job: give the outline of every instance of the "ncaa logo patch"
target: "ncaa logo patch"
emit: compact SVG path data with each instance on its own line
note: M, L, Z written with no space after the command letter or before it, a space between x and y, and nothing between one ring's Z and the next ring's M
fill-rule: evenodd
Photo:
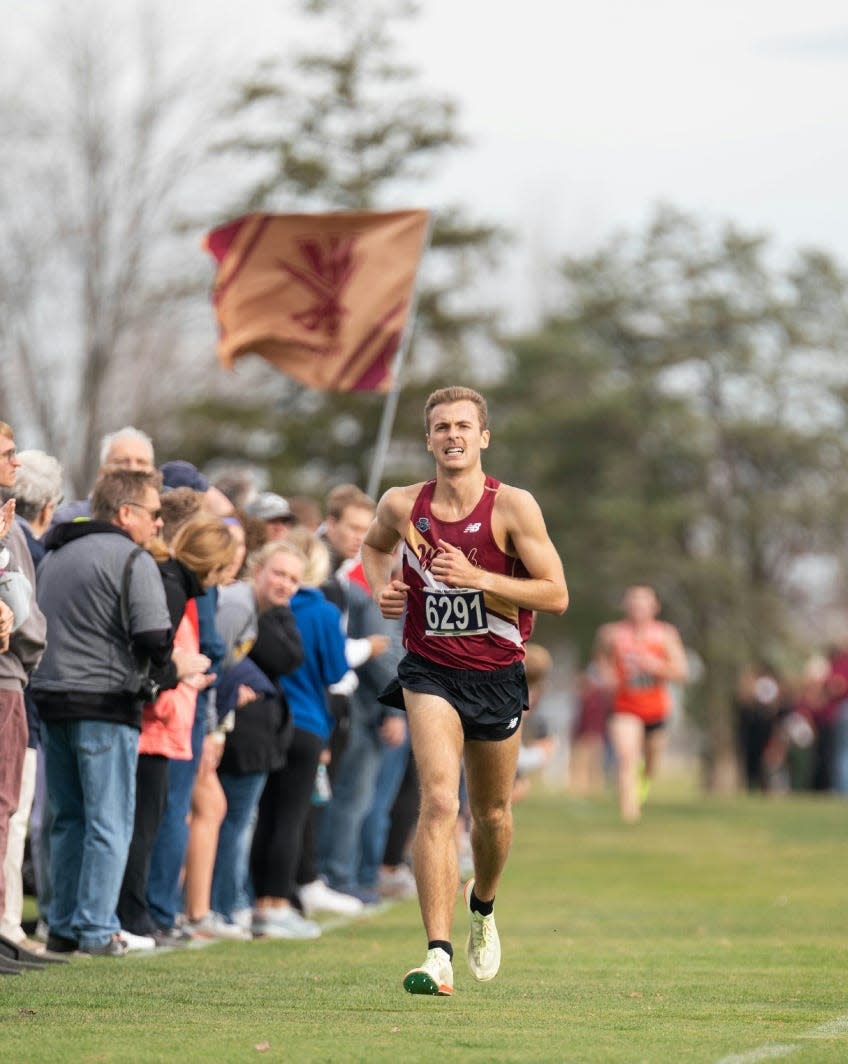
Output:
M430 520L426 517L420 517L416 520L415 525L420 532L425 533L430 530Z

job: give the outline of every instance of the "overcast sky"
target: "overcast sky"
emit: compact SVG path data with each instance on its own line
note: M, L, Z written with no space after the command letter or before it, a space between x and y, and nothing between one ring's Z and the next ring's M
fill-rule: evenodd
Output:
M460 125L473 143L445 163L415 205L437 208L460 200L481 219L510 227L524 235L512 252L508 300L532 301L534 262L588 249L620 226L641 226L658 200L666 201L716 222L731 220L744 227L772 233L781 249L813 245L832 251L848 266L848 135L848 8L843 0L597 0L579 3L527 0L507 4L484 0L421 0L422 11L405 36L409 59L421 72L425 88L455 97L460 106ZM252 55L285 54L295 39L295 0L182 0L172 9L185 35L209 41L209 73L222 79L243 71ZM0 0L4 22L46 8L52 0Z
M409 54L430 89L456 97L471 146L448 161L427 191L434 206L460 199L486 218L520 230L525 240L513 256L513 292L534 283L530 259L543 253L553 261L569 251L585 251L618 227L643 225L653 205L661 199L720 223L729 219L746 228L771 233L783 250L812 245L830 250L848 265L848 8L842 0L600 0L578 3L532 0L500 4L487 0L426 0L408 35ZM292 6L278 0L253 0L258 18L273 22Z

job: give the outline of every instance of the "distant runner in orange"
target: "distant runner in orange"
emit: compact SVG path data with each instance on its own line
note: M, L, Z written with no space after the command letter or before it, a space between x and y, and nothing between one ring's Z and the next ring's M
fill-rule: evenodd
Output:
M677 629L671 624L658 620L660 604L654 588L636 584L627 589L624 599L624 619L601 626L596 639L595 659L604 681L612 689L613 701L609 732L616 758L619 806L623 820L631 822L640 819L641 808L665 746L665 723L672 707L668 683L684 683L689 676L685 651Z

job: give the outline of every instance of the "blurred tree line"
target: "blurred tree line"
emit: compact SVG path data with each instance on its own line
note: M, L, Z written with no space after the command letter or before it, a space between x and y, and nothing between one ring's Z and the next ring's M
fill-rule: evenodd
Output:
M703 728L708 782L723 787L733 774L732 691L739 666L758 657L791 667L822 637L809 605L803 562L826 567L837 586L843 577L848 378L841 356L848 331L848 278L824 252L804 252L787 263L763 236L717 227L664 206L641 232L615 235L593 253L563 261L558 305L525 336L498 334L498 315L486 297L486 279L509 246L506 233L452 205L440 205L421 283L417 324L382 486L429 476L420 409L429 390L452 381L479 387L490 399L494 436L487 463L493 474L535 492L566 565L573 601L565 620L541 619L539 637L587 661L596 627L613 615L625 585L652 582L704 669L686 704ZM201 232L246 210L310 210L428 205L427 178L442 158L464 145L455 104L419 86L415 71L401 63L395 33L416 11L410 3L309 0L300 5L317 43L290 56L265 60L217 95L183 66L169 70L154 19L143 8L133 34L116 35L113 9L98 5L64 15L51 36L53 82L40 96L19 80L0 102L0 129L12 153L0 180L0 210L11 251L0 264L0 389L21 443L44 446L64 460L73 490L85 491L97 466L96 442L103 433L130 421L152 433L161 460L179 456L199 464L248 460L265 470L273 489L322 496L331 485L348 479L366 485L384 397L309 392L256 361L228 376L216 370L208 288L212 269L196 248Z

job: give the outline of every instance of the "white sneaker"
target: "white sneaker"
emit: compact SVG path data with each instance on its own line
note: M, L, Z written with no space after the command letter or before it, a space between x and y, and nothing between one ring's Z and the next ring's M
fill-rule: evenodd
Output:
M123 929L119 932L119 936L125 943L127 948L127 952L132 952L152 950L156 950L156 940L152 936L136 935Z
M253 918L253 910L249 907L241 910L234 911L231 915L233 923L249 932L251 930Z
M413 873L409 866L404 863L392 869L380 869L378 883L378 891L384 897L398 899L409 899L417 896L417 887Z
M281 906L274 908L267 908L254 911L253 930L254 934L272 938L291 939L310 939L320 937L321 929L318 924L306 919L292 906Z
M193 921L186 920L181 925L182 930L186 931L193 937L201 939L220 939L242 941L252 941L252 935L250 930L228 921L219 914L211 911L199 920Z
M404 976L403 983L404 989L411 994L437 996L450 996L453 992L453 972L451 960L446 952L440 948L428 949L425 960L421 967L412 969Z
M470 899L475 880L471 878L465 885L464 896L470 919L470 931L466 946L467 961L472 976L479 981L488 981L494 978L499 969L501 958L501 947L493 913L485 916L470 910Z
M308 917L315 913L322 912L354 916L362 913L364 906L360 899L349 894L332 889L320 878L299 888L298 895L304 912Z

